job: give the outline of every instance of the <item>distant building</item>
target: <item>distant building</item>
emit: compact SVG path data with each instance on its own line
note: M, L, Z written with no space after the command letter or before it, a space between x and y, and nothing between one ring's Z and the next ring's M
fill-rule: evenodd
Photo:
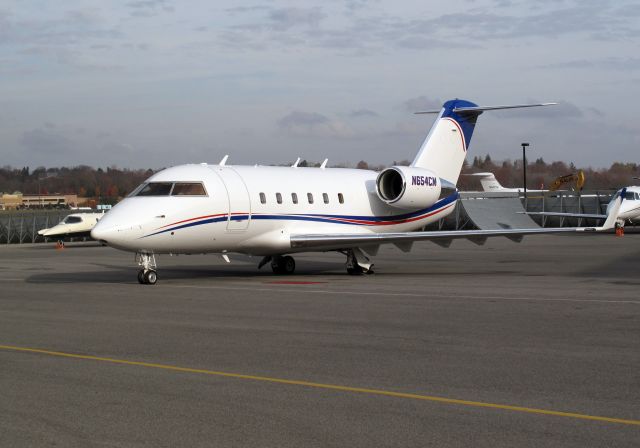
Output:
M8 210L20 208L22 206L23 196L21 192L16 192L12 194L4 193L0 195L0 210Z
M3 194L0 197L0 209L4 210L28 208L63 208L76 207L78 203L78 197L74 194L62 194L23 195L22 193L17 192L13 194Z

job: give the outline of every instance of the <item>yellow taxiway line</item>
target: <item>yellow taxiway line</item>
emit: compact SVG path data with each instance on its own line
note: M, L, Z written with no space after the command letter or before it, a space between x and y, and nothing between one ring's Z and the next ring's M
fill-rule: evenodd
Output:
M346 392L357 393L442 403L474 407L495 409L526 413L570 418L619 424L640 426L640 420L634 420L591 415L576 413L509 405L416 394L365 388L336 385L304 381L234 373L184 367L171 365L119 359L62 352L33 348L5 345L0 345L0 350L34 353L58 357L103 362L107 363L152 368L178 372L208 375L272 383Z

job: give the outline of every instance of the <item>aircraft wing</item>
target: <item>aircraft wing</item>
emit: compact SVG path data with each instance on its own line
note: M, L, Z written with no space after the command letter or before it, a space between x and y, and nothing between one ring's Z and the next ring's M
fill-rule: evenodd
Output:
M576 213L554 212L518 212L518 213L530 215L535 216L542 216L561 217L574 218L595 219L607 220L607 215L601 214L582 214Z
M483 244L490 237L505 237L518 242L526 235L566 233L564 234L605 231L614 228L622 201L619 197L602 227L535 228L531 229L470 230L409 232L388 233L344 234L302 234L290 236L290 243L292 248L303 248L325 250L335 250L366 246L373 246L388 243L394 244L403 250L410 251L411 244L416 241L431 241L447 247L455 239L467 239L478 244Z
M417 232L387 233L357 234L309 234L291 235L290 239L292 248L309 248L331 250L389 243L400 246L410 244L416 241L431 241L447 247L455 239L467 239L478 244L483 244L490 237L502 236L518 242L526 235L562 233L593 232L607 230L603 227L555 228L484 230L435 231Z

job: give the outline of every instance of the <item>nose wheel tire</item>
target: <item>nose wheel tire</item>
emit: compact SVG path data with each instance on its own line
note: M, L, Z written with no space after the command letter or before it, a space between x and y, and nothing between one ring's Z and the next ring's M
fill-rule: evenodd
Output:
M144 270L140 270L137 277L139 282L139 283L144 284L154 285L157 281L157 272L154 270L149 270L145 272Z
M290 256L280 257L274 258L271 265L272 269L275 274L289 275L294 273L295 269L295 260Z
M156 284L157 280L157 274L155 270L150 270L146 272L144 276L146 284L152 285Z

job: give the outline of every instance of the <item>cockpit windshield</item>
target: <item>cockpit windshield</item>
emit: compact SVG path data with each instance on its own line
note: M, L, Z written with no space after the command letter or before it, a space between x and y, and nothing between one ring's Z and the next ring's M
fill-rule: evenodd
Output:
M168 182L153 182L149 183L136 194L136 196L168 196L170 193L173 184Z
M78 216L67 216L63 221L63 223L68 224L73 224L82 222L82 218Z
M638 193L627 191L624 198L626 200L634 200L638 199Z
M171 193L172 196L205 196L206 194L204 187L201 183L191 182L193 183L175 183L173 189Z
M203 184L199 182L150 182L141 185L137 188L129 195L130 197L139 196L207 196L207 194Z

